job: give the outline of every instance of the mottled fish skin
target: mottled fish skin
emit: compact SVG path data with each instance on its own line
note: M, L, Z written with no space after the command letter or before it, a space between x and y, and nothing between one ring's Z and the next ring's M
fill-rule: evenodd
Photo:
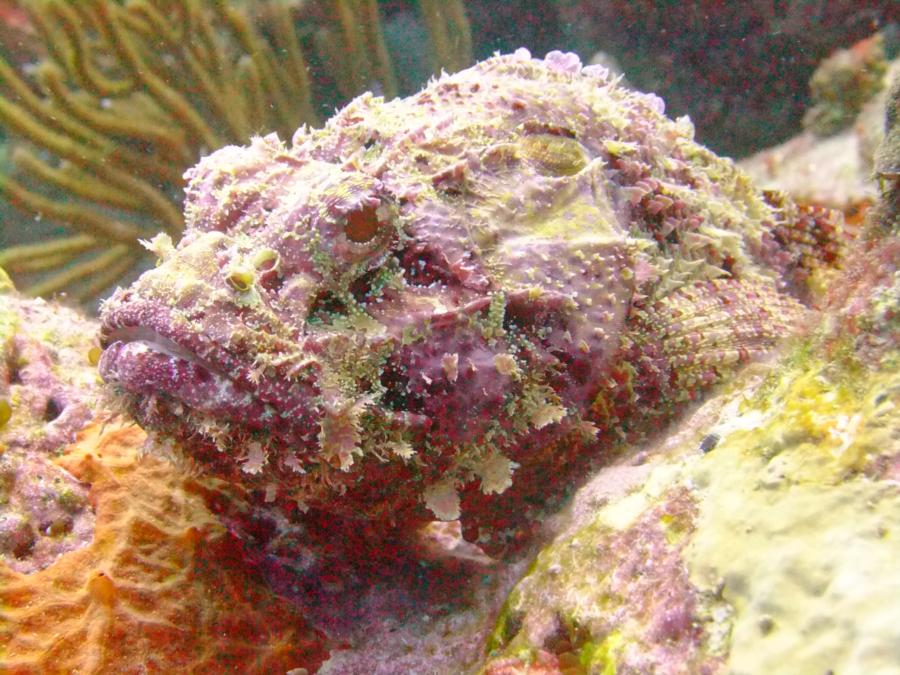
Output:
M248 147L223 147L187 172L186 233L176 247L162 234L147 244L159 254L159 265L105 303L102 311L104 351L100 369L139 421L162 437L177 440L208 471L258 490L261 499L278 506L326 509L345 517L409 524L461 517L469 534L504 528L511 510L527 511L523 501L552 491L582 455L634 430L630 420L662 420L738 363L769 348L801 319L805 309L783 290L798 261L773 233L790 206L773 207L734 165L693 142L690 120L665 118L659 98L625 90L600 67L582 67L575 55L553 52L541 61L520 50L434 81L413 97L386 102L367 93L354 100L319 130L300 128L288 146L273 135L254 139Z

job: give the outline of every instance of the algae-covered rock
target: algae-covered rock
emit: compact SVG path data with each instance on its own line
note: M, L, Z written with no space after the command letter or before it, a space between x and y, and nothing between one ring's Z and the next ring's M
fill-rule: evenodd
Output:
M880 208L880 218L883 228L895 236L900 232L900 71L895 76L891 86L885 111L885 139L875 156L875 174L879 180L882 193L882 202Z
M814 360L783 378L769 403L739 416L750 427L730 434L713 454L696 463L689 474L697 487L700 509L696 532L684 557L708 610L703 627L711 633L731 634L720 646L731 672L885 672L896 665L896 646L900 637L896 605L885 600L896 595L900 582L895 563L900 549L895 525L900 517L900 492L895 480L875 480L862 471L884 453L898 452L899 394L896 359L887 373L851 374L843 367ZM716 618L717 610L728 618Z
M488 647L509 656L490 663L484 672L495 675L521 661L538 658L562 668L577 668L579 672L711 672L719 659L704 650L698 625L697 595L689 579L682 549L694 527L697 505L689 490L679 486L662 496L659 503L640 514L629 526L620 529L600 516L543 552L509 598Z
M887 60L884 47L885 37L879 33L857 43L848 49L837 50L820 64L810 80L810 88L813 104L804 115L803 126L820 136L829 136L852 124L865 103L882 89L884 75L887 69Z
M759 366L745 373L648 453L653 459L642 467L618 467L615 477L632 483L624 495L611 492L603 470L574 500L569 520L510 595L495 628L483 672L493 675L533 672L610 673L754 673L895 672L900 634L900 611L897 607L900 505L900 281L897 241L872 239L861 245L826 299L822 323L809 337L798 341L764 373Z
M891 145L885 144L878 149L886 135L885 115L890 108L889 86L892 80L900 75L900 59L895 59L869 75L878 78L877 92L854 112L850 124L824 138L808 129L780 145L762 150L738 163L762 188L784 190L800 203L822 205L843 210L851 223L862 219L854 215L872 205L878 198L878 174L896 161L887 160Z
M28 448L33 451L50 452L73 440L75 434L91 419L100 391L100 381L96 368L99 352L97 338L98 324L68 307L38 299L25 298L14 291L5 274L0 273L0 396L10 406L0 429L0 442L8 448Z
M26 299L15 292L7 276L0 269L0 562L19 572L28 573L44 568L62 554L85 545L93 535L94 515L88 504L86 489L71 475L53 462L53 455L73 439L94 415L99 394L99 379L95 365L99 350L95 338L97 324L72 310L40 299Z

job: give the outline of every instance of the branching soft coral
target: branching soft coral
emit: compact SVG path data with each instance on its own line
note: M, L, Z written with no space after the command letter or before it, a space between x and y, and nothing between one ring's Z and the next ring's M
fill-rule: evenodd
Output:
M275 130L287 137L300 124L318 122L308 57L322 61L344 98L376 85L388 96L396 94L395 78L382 34L376 0L323 0L308 7L266 0L242 2L223 0L19 0L46 54L39 63L22 70L13 67L13 54L0 59L0 122L12 136L13 174L0 178L0 194L26 214L60 224L68 232L62 238L0 250L0 262L30 295L47 295L66 290L78 301L90 300L139 265L144 252L138 240L163 230L177 235L181 230L181 176L199 157L226 144L246 142L252 134ZM424 2L421 9L432 38L437 67L459 68L469 59L468 29L460 1L439 12L433 2Z

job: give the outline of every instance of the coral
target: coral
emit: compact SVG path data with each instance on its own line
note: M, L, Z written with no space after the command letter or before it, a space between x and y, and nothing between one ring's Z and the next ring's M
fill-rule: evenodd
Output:
M799 362L775 377L784 383L775 398L735 416L729 406L717 427L724 437L706 456L693 452L679 462L662 464L631 494L591 513L585 524L548 547L510 596L489 646L495 650L482 673L526 673L529 660L539 659L576 672L704 672L736 671L757 672L781 668L793 672L811 672L830 667L868 671L890 668L896 633L896 608L884 601L898 580L892 561L897 554L896 540L888 533L900 507L894 474L873 482L853 468L875 448L888 446L897 421L890 400L896 398L896 364L888 376L854 381L863 388L850 392L834 378L839 369L816 360ZM651 543L675 521L671 492L688 488L694 514L689 526L661 543L672 557L660 566ZM674 617L690 627L676 637L654 635L649 628ZM629 564L606 567L607 555L619 562L621 553L646 564L632 577ZM646 575L657 582L652 593L640 592ZM686 644L692 648L687 654L676 649Z
M112 425L105 431L95 424L59 457L56 463L88 487L88 497L97 518L92 539L77 550L65 553L48 567L30 574L18 573L0 562L0 649L4 672L20 674L52 672L260 673L298 669L314 671L327 655L322 636L307 626L297 610L268 590L255 568L247 564L240 544L208 511L183 469L160 458L140 457L144 434L137 426Z
M84 545L92 537L94 518L88 504L84 487L52 462L53 455L74 439L76 433L92 419L100 392L96 366L99 350L96 340L97 325L69 309L39 300L22 299L9 284L0 290L0 561L23 574L44 568L63 553ZM5 276L0 273L0 288Z
M887 67L882 34L877 34L843 50L838 50L821 63L810 80L812 104L803 117L803 126L820 136L831 136L850 125L857 116L865 103L881 90Z
M0 45L4 52L14 52L17 62L22 63L26 62L32 54L33 39L33 30L26 11L22 8L16 0L0 0Z
M395 93L391 61L383 43L378 10L374 0L335 0L318 4L322 16L279 2L221 2L214 0L143 0L124 4L113 0L21 0L20 10L25 8L47 54L38 65L20 69L0 58L0 121L16 139L11 154L16 173L0 179L0 193L30 217L61 225L71 235L0 250L0 264L20 279L20 286L32 295L48 295L65 290L78 301L90 300L134 269L145 253L139 240L163 230L177 236L182 231L181 174L203 154L263 130L290 133L299 122L316 123L318 116L307 61L311 58L329 66L345 98L377 84L388 96ZM465 16L458 1L449 4L443 23L430 2L423 3L439 65L458 67L467 57Z
M104 304L102 373L135 416L162 439L178 441L211 473L255 491L258 501L287 512L309 509L411 529L433 518L462 519L466 537L497 549L517 538L517 524L533 519L546 498L560 495L580 465L619 442L662 427L672 414L742 362L769 349L802 321L806 311L791 295L818 263L839 256L840 220L833 214L795 209L786 197L768 201L734 165L693 142L689 119L668 120L658 98L620 88L602 67L582 67L576 56L555 52L538 61L524 50L436 80L416 96L387 102L368 94L355 99L320 130L298 129L290 147L271 134L244 147L226 147L205 159L187 174L186 235L177 246L164 234L150 242L160 264Z

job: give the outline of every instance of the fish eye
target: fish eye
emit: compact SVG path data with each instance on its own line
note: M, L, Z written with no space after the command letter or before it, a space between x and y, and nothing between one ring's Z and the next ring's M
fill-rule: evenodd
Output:
M376 235L381 224L378 217L377 208L374 206L367 206L352 212L347 215L344 231L348 239L355 243L366 243L371 241Z
M255 276L253 271L243 266L234 266L225 271L225 281L230 288L241 293L249 291L253 284Z

